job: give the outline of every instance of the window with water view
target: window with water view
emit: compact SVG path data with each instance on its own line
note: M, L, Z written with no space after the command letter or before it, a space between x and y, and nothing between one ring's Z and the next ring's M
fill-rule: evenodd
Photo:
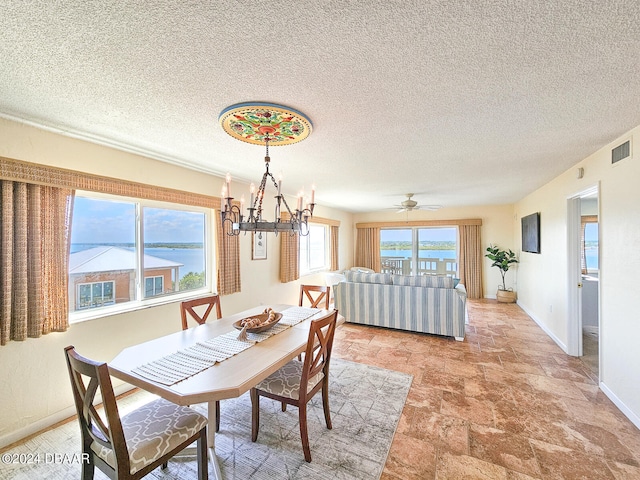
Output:
M109 307L134 302L140 303L150 299L206 287L206 256L205 252L208 212L196 209L168 208L155 203L139 201L122 201L116 198L94 197L77 194L74 201L71 234L71 244L69 272L70 312ZM144 242L140 245L136 238L143 238Z
M457 276L458 263L457 252L457 227L416 227L400 229L381 229L380 249L382 272L387 273L410 275L437 274L442 275Z

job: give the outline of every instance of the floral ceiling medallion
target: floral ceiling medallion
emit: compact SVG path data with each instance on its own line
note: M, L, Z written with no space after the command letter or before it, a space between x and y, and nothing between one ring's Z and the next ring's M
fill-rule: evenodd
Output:
M219 121L224 131L236 139L253 144L265 145L266 140L270 146L288 145L299 142L308 137L312 129L312 123L306 115L296 110L286 106L260 102L247 102L229 106L222 111L219 116Z

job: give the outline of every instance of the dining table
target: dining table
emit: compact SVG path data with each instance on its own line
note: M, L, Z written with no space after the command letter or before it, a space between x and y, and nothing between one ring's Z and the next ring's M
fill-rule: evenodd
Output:
M212 475L217 479L222 478L215 448L216 401L239 397L290 361L306 350L311 320L325 316L331 310L315 309L284 304L258 306L193 327L125 348L108 364L111 375L128 383L179 405L185 406L206 403L208 416L207 443L209 454L209 461L213 466ZM263 313L268 307L283 315L282 320L272 328L278 332L269 336L269 331L263 332L259 341L255 341L255 337L249 334L248 346L242 350L208 366L198 358L197 352L207 353L207 347L217 343L226 349L227 342L236 345L238 330L234 323ZM167 370L167 378L156 370L156 365L175 365L168 360L178 359L178 371L183 358L189 358L192 351L197 353L193 356L197 371L177 380ZM344 317L338 314L338 323L344 323Z

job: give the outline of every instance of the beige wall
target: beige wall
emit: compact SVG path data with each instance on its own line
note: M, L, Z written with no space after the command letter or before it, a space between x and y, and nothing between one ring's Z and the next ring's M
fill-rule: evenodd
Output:
M400 222L399 227L403 221L436 220L455 220L477 218L482 219L482 227L481 232L483 252L489 244L496 244L505 249L515 249L513 225L514 220L513 207L509 205L489 205L452 208L445 208L435 211L423 211L419 210L408 213L398 213L394 211L359 214L354 215L353 239L357 238L356 233L355 223L364 222L378 222L387 221ZM498 285L502 283L498 268L491 268L491 262L485 257L483 267L483 285L485 298L495 298ZM513 288L517 291L516 278L516 269L508 271L505 279L508 288Z
M632 137L636 147L640 144L640 127L636 127L517 203L515 213L517 218L538 211L541 215L541 255L521 253L518 271L518 289L519 303L556 341L562 347L566 349L570 330L568 299L567 225L568 199L576 196L594 186L599 186L600 254L600 387L636 425L640 427L640 352L637 344L640 334L637 278L640 267L640 255L635 248L640 242L640 190L637 183L640 178L640 156L637 149L634 158L628 158L611 166L611 149ZM520 226L518 220L514 224L514 238L520 238ZM577 180L576 171L578 167L584 168L584 177Z
M180 329L179 304L174 302L153 307L74 324L64 333L53 333L38 339L29 339L23 342L12 342L0 348L0 364L2 368L0 387L0 448L54 422L75 414L63 353L64 347L73 343L80 353L98 360L109 361L127 346L145 341ZM179 189L205 194L219 195L223 179L173 165L52 133L21 124L0 119L0 156ZM325 284L323 275L319 274L302 278L298 281L285 284L279 283L279 237L268 234L268 260L251 260L251 235L240 236L242 292L221 298L223 314L232 314L260 303L297 303L300 282ZM317 216L340 220L340 266L344 268L352 264L352 215L318 205L316 211ZM238 184L234 184L234 190L244 188Z

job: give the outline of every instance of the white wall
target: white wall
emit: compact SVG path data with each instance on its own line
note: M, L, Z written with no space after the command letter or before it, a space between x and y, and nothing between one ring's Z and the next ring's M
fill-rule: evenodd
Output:
M567 200L598 184L600 191L599 214L600 244L600 347L601 365L600 374L601 388L636 425L640 427L640 352L637 342L640 337L640 320L637 279L640 268L640 255L635 248L640 242L640 189L637 184L640 177L640 156L637 149L640 141L640 127L636 127L542 187L515 205L516 218L535 212L541 212L541 255L521 253L518 272L519 303L565 350L569 331L568 315L567 230ZM611 166L611 149L631 137L635 140L636 156ZM515 238L520 238L520 225L518 221L514 223ZM576 179L577 167L584 167L584 178Z
M482 220L481 234L483 254L490 244L496 244L502 248L515 250L514 231L513 232L514 214L512 205L487 205L451 208L445 208L435 211L423 211L419 210L408 213L382 212L354 214L353 238L356 239L356 232L355 223L376 222L394 222L428 220L456 220L478 218ZM497 268L491 268L491 261L484 257L483 272L483 279L484 297L489 298L495 298L498 285L502 283L500 273ZM513 288L517 291L516 276L517 266L508 271L505 279L507 288Z
M0 348L0 447L17 440L54 422L75 414L63 352L65 346L73 344L82 355L108 362L124 348L180 329L179 307L177 302L167 304L74 324L65 333L52 333L38 339L29 339L23 342L12 342ZM45 131L21 124L0 119L0 156L49 165L205 194L219 195L223 179L191 170ZM251 260L251 235L240 238L242 292L221 297L223 314L232 314L261 303L297 303L300 282L324 284L324 277L319 274L302 278L298 281L282 284L279 280L279 238L269 233L267 260ZM315 213L319 216L340 221L340 265L343 269L352 264L352 214L318 206ZM120 387L127 386L114 379L114 384ZM241 185L235 184L233 189L242 189Z

